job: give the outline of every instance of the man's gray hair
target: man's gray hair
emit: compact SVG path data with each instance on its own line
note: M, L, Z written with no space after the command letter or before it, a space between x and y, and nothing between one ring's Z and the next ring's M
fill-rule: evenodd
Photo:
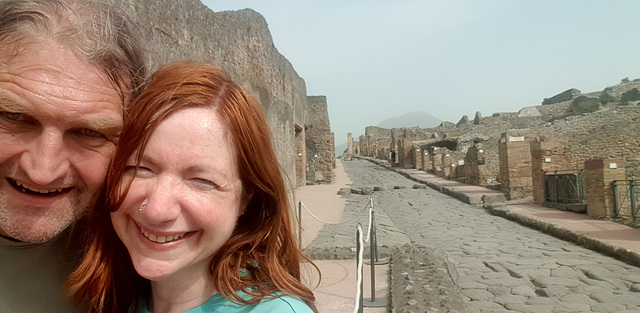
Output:
M127 13L110 3L91 0L0 0L0 46L11 47L19 54L21 44L27 44L50 41L67 48L74 52L78 58L85 60L103 70L120 94L126 108L139 91L147 75L146 59L139 27Z

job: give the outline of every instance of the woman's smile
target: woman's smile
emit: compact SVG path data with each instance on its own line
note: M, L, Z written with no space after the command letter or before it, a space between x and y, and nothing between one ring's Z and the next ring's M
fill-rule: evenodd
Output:
M145 230L142 228L140 228L142 234L151 241L158 243L168 243L182 238L188 233L183 233L171 235L158 235L148 232L150 231Z

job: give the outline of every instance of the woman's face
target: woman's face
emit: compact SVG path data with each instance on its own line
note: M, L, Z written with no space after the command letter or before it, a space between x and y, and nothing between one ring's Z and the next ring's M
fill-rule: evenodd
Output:
M118 235L128 250L136 270L141 276L152 281L178 277L182 280L192 275L203 277L209 273L208 265L213 255L230 237L243 207L242 191L235 151L226 127L221 122L214 108L187 108L176 112L161 123L152 135L142 157L141 164L121 207L111 214L112 223ZM124 176L125 181L133 176L134 154L128 161L129 166ZM141 212L143 202L147 203Z

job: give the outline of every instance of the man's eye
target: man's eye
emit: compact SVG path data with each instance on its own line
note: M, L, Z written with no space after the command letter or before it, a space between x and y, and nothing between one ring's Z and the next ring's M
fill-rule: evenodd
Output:
M80 132L83 136L88 137L95 138L104 137L104 135L103 134L93 130L84 128L85 129L81 129Z
M2 111L1 113L0 111L0 116L1 116L6 119L16 121L20 119L23 115L24 114L11 112Z

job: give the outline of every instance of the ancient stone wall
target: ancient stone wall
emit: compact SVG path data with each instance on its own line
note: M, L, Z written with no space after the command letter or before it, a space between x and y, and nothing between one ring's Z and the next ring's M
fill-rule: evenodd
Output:
M332 181L333 171L335 162L334 143L333 133L331 131L328 113L326 96L307 96L308 110L308 115L313 117L306 124L306 147L307 163L306 170L307 184L322 183L328 183Z
M565 155L568 161L567 166L572 169L584 168L584 162L593 159L616 158L637 158L640 154L640 139L638 135L640 131L640 106L633 105L631 106L609 106L593 113L568 117L561 120L556 120L539 128L540 134L546 138L561 137L566 138ZM630 174L637 170L630 169Z
M170 61L188 59L210 62L221 67L230 73L231 77L243 86L256 98L263 108L272 133L277 154L285 172L293 184L304 185L304 167L300 169L299 154L304 154L304 127L307 120L307 111L306 86L287 59L279 53L274 45L266 22L260 14L249 9L239 11L213 12L197 0L170 1L166 0L110 0L136 16L146 39L153 69Z
M372 157L377 157L383 159L388 159L391 145L391 131L392 130L373 126L365 127L365 138L367 142L367 151L364 155Z

